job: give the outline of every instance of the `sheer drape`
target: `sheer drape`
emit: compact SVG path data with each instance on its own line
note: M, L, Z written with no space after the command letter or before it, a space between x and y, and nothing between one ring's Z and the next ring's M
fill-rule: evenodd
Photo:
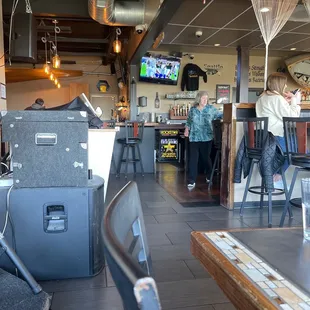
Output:
M271 41L279 32L283 27L288 20L295 8L299 0L251 0L253 7L264 41L266 45L265 62L265 73L264 77L265 85L266 90L266 83L268 71L268 51L269 45Z

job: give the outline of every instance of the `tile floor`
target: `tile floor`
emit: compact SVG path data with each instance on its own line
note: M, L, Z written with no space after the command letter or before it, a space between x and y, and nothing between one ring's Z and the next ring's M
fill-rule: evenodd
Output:
M193 257L190 251L190 233L194 230L221 229L251 227L266 227L267 212L255 209L245 210L244 219L240 220L238 212L230 212L220 206L198 207L185 208L157 183L154 175L147 175L143 178L138 176L135 180L138 184L144 211L147 232L154 268L154 276L158 284L160 297L163 309L186 310L230 310L235 309L219 288L215 282ZM45 282L41 283L44 289L53 294L52 310L123 310L121 301L108 270L104 269L100 275L87 279ZM107 196L107 203L128 182L123 178L117 179L111 175ZM301 225L301 214L299 210L295 210L295 217L288 225ZM279 221L282 209L274 209L274 222ZM187 190L185 184L183 191Z

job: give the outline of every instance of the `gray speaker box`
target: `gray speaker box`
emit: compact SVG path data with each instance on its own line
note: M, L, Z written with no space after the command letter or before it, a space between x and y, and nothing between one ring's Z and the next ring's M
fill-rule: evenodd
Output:
M36 63L37 61L37 27L36 20L33 14L23 13L17 13L14 15L12 31L13 29L12 52L11 57L13 61L23 62Z
M101 227L104 211L104 182L102 178L95 176L88 183L88 187L80 188L65 187L61 188L27 188L17 189L13 188L10 194L10 214L14 227L17 254L34 277L38 280L48 280L74 278L86 277L95 275L101 271L104 265L103 244L101 236ZM7 192L9 188L0 187L0 219L5 218ZM6 255L0 255L0 268L15 274L15 268ZM14 246L13 231L9 222L5 235L10 245Z
M14 185L16 188L33 187L81 187L87 186L88 176L88 118L86 112L74 111L7 111L1 112L2 118L2 133L3 141L10 143L12 156L13 176Z

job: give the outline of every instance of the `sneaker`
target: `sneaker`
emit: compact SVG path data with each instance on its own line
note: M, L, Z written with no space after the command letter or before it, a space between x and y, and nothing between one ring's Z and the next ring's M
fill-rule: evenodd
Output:
M195 183L190 183L186 186L190 189L193 189L195 187Z

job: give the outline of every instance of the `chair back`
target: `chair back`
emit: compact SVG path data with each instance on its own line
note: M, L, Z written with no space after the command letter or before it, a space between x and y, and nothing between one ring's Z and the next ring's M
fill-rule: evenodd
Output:
M102 232L105 248L107 262L112 276L118 290L122 298L125 310L136 310L140 309L155 310L161 309L155 282L151 277L151 261L149 249L147 242L141 203L136 182L129 182L113 199L106 209L102 227Z
M133 141L142 142L143 138L144 126L144 122L140 121L127 121L125 122L126 130L126 143L128 143Z
M308 157L306 154L309 153L307 146L308 142L308 126L310 129L310 117L283 117L284 134L286 146L286 155L290 164L295 164L294 161L299 159ZM310 159L310 154L309 154L309 159L305 160L308 162Z
M102 128L115 128L116 123L115 120L103 120L103 123Z
M221 150L222 144L222 126L223 122L220 120L214 120L212 123L213 128L214 146L217 149Z
M240 119L236 120L243 123L244 134L246 151L247 151L247 156L250 158L260 159L262 152L263 147L265 142L268 135L268 117L263 117L259 118L252 118Z

